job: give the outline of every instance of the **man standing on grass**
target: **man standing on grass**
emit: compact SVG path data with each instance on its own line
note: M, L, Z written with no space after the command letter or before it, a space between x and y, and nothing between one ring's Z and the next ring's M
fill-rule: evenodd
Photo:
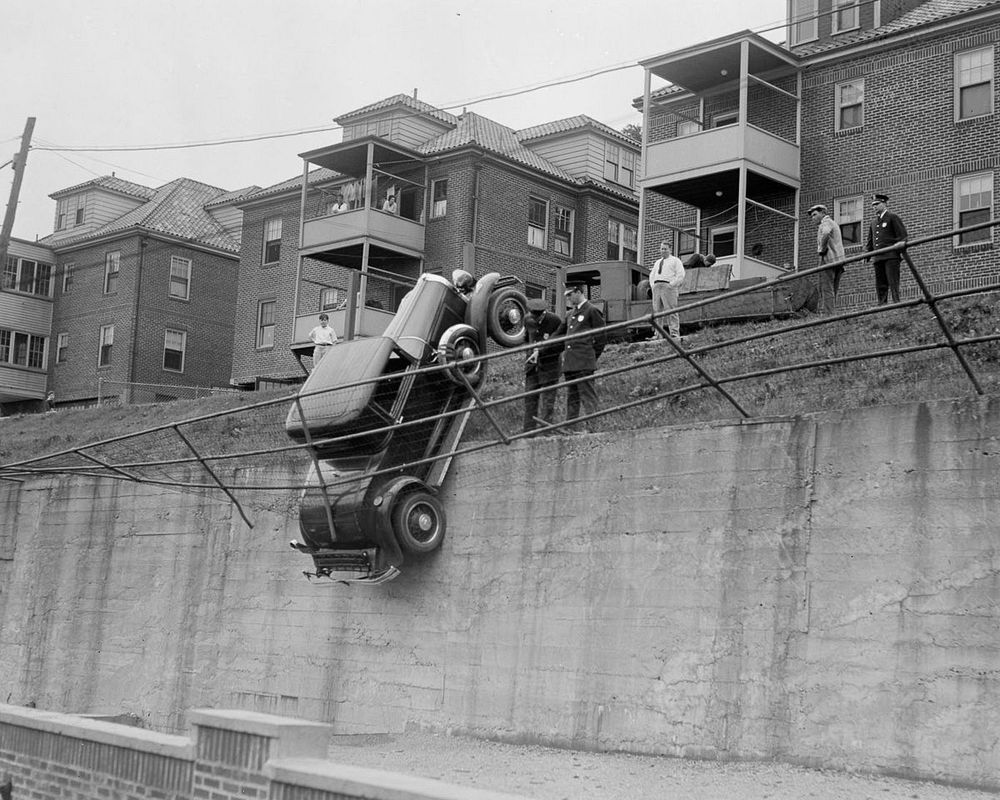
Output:
M314 343L313 356L313 370L317 367L324 356L328 352L330 347L338 342L337 336L334 330L329 324L329 316L325 313L319 314L319 324L312 329L309 334L309 339Z
M887 205L889 198L886 194L874 194L872 204L876 216L870 225L865 249L870 252L884 248L905 240L908 236L905 226L899 217L888 210ZM876 292L878 305L886 305L890 292L893 303L899 303L900 263L900 252L896 250L890 252L878 254L871 257L874 263Z
M562 356L563 360L562 368L564 378L567 382L583 379L567 386L567 403L566 420L578 419L582 403L585 415L596 413L599 407L598 398L592 375L596 370L596 362L603 351L606 343L606 335L604 331L605 320L601 312L588 302L582 285L576 284L567 288L564 295L573 306L567 312L567 316L556 332L556 336L578 334L590 330L593 334L566 342Z
M667 326L670 338L676 341L681 341L679 315L675 313L669 314L664 318L659 316L659 312L676 309L679 301L679 290L684 281L685 269L680 259L672 255L670 243L663 241L660 246L660 257L654 264L649 277L652 293L652 309L661 326Z
M842 261L844 257L844 249L839 225L828 215L826 205L816 204L809 209L808 214L817 225L817 249L820 259L820 264L829 264ZM843 263L817 274L819 294L818 314L834 314L836 309L836 298L844 268Z

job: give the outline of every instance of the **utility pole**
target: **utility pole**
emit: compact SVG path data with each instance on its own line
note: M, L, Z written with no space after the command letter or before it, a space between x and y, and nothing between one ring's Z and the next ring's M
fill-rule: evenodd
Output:
M19 194L36 117L28 117L22 137L20 151L15 155L13 160L14 178L6 211L0 233L0 271L5 267L6 257L18 202Z

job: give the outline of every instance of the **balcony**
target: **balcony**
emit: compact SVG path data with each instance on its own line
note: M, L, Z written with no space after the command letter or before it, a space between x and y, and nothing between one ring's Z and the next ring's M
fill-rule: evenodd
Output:
M391 249L398 250L418 258L423 252L425 227L422 223L370 207L361 207L356 209L335 213L326 213L304 221L302 240L300 250L302 255L311 255L328 251L350 248L362 243L367 239Z
M799 149L797 145L767 131L751 125L736 124L707 130L650 144L645 155L643 185L655 185L697 178L737 168L742 164L750 170L785 184L798 185L800 180Z
M303 228L299 254L363 269L367 266L363 253L372 252L399 254L418 259L424 254L426 169L422 155L403 147L372 136L300 154L304 161L304 173L302 203Z

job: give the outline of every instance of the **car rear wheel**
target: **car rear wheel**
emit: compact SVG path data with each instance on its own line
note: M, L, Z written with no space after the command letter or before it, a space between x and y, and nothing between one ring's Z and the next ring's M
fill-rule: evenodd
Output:
M447 329L441 337L438 348L438 362L449 366L447 374L450 379L460 385L465 386L462 376L474 387L481 381L485 370L485 361L470 361L480 356L479 336L475 328L465 324L457 324Z
M527 300L524 294L512 286L496 290L489 299L487 313L487 331L494 342L503 347L514 347L524 343L526 339L525 319L527 312Z
M445 512L439 500L428 491L418 490L406 494L397 499L392 515L393 529L401 549L408 554L426 554L437 550L441 545L445 536L446 524Z

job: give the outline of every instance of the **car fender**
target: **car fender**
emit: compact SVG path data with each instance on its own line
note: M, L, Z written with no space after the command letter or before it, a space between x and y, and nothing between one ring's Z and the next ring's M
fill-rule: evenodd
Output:
M476 284L466 310L466 323L475 328L479 335L481 352L485 353L487 345L487 316L490 297L497 283L501 277L499 273L490 272L477 279Z

